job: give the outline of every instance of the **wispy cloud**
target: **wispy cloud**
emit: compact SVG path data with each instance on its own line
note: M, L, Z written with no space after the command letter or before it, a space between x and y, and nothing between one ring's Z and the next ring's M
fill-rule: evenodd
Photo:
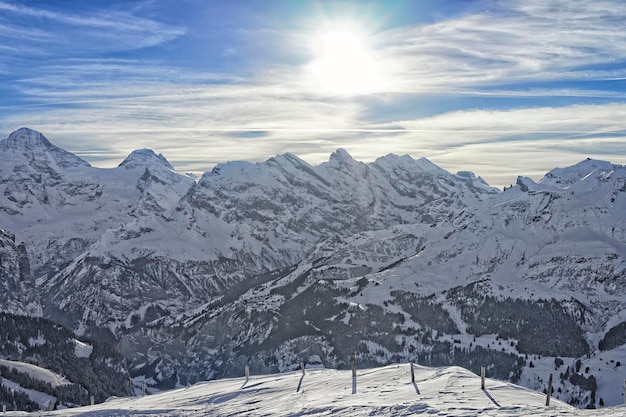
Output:
M588 156L626 163L626 104L580 105L503 110L472 110L452 112L429 117L373 124L362 118L365 106L349 100L313 100L277 86L207 84L186 86L162 84L151 93L146 86L124 85L125 95L103 98L63 108L54 107L37 113L14 114L1 120L0 127L6 131L24 125L41 130L58 144L97 162L101 166L115 166L134 148L149 147L163 153L181 171L203 172L220 162L241 159L259 161L287 151L296 153L311 163L321 163L337 147L347 148L357 159L369 161L390 152L428 158L454 172L461 169L473 170L493 184L501 186L512 183L519 174L539 177L554 166L572 164ZM82 97L73 91L51 95L50 100L62 98L68 100L103 95L108 86L93 86L94 90ZM262 131L262 135L232 134ZM100 151L95 157L94 148Z
M565 0L525 0L502 3L485 3L488 10L428 25L395 29L379 34L376 41L381 45L380 58L390 63L390 71L399 82L395 85L402 91L435 91L458 87L476 88L481 86L522 81L537 81L603 77L600 73L579 71L581 67L624 61L626 57L626 33L623 29L623 22L626 15L626 2L606 0L569 2Z
M13 108L13 113L0 119L0 128L6 130L26 125L57 137L59 145L90 156L93 142L99 143L98 161L109 166L117 164L132 150L141 147L150 147L162 152L177 166L176 161L189 161L191 153L197 161L185 163L180 169L196 171L210 169L215 163L236 159L260 160L281 152L315 148L325 141L319 136L329 136L358 125L362 106L349 101L318 100L304 94L287 70L274 69L275 83L255 81L221 74L195 74L174 68L145 66L139 63L103 61L52 67L46 76L21 80L17 85L26 96L36 97L39 110ZM261 138L233 138L230 132L265 131L269 133ZM98 75L116 73L116 77L103 77ZM110 151L107 158L101 151Z
M185 29L138 16L128 12L110 9L96 12L72 13L65 13L43 8L36 8L18 4L0 1L0 44L20 44L21 48L15 52L23 56L34 54L54 57L67 52L74 54L81 51L98 52L122 51L157 45L185 34Z
M613 104L599 105L577 105L558 107L544 107L493 111L479 110L457 111L420 119L394 122L388 125L405 129L404 133L396 134L395 139L398 148L413 154L417 150L452 171L461 167L474 170L495 185L505 185L514 181L516 175L529 175L537 178L556 165L569 165L588 157L608 159L616 163L626 163L626 104Z
M20 16L19 20L0 16L0 45L12 45L20 38L21 51L7 50L15 60L30 52L53 56L47 65L15 75L9 86L17 91L21 103L1 106L0 131L7 133L21 126L37 128L58 144L104 166L115 166L134 148L149 147L163 153L181 171L206 171L219 162L237 159L257 161L290 150L312 163L322 162L337 147L347 148L357 159L369 161L389 152L427 157L451 171L469 168L496 185L509 185L518 173L538 177L554 166L574 163L588 156L626 162L626 104L623 89L594 85L591 81L619 82L626 78L626 70L596 67L600 64L626 62L626 32L622 28L626 13L626 5L619 1L582 1L532 0L516 2L485 2L481 11L433 23L402 27L380 33L372 38L371 52L390 82L370 97L334 97L317 91L305 69L311 58L301 51L307 34L293 29L267 28L241 30L242 36L257 37L255 45L270 45L275 49L298 46L288 62L258 62L235 74L186 68L153 60L67 56L50 47L53 43L63 50L116 51L159 44L185 34L183 27L135 16L132 11L111 10L96 14L65 13L0 2L3 16ZM419 100L424 94L498 99L567 97L603 100L601 104L538 104L531 108L484 109L472 107L427 117L416 111L407 117L396 117L397 92ZM19 23L32 19L53 22L34 31ZM240 58L240 50L233 45L233 50L219 48L221 58ZM370 118L374 104L385 111L374 123ZM554 82L578 83L562 85L544 84Z

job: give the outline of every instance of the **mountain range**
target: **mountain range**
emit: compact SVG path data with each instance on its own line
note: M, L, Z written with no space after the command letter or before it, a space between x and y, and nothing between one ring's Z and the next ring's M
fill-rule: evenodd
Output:
M348 368L350 352L355 352L360 367L412 361L431 366L461 365L476 372L486 365L489 375L543 390L550 371L555 373L559 399L583 407L623 403L626 353L626 166L588 159L570 167L552 169L538 182L524 176L501 192L467 170L451 174L428 160L390 154L367 164L355 160L343 149L336 150L325 163L313 166L289 152L260 163L232 162L220 164L197 179L177 172L165 158L148 149L135 150L115 169L96 168L72 153L52 145L41 133L22 127L0 142L0 288L0 308L6 312L44 317L67 326L78 335L115 344L129 362L131 375L157 389L241 374L245 365L258 374L297 369L300 362L333 368Z

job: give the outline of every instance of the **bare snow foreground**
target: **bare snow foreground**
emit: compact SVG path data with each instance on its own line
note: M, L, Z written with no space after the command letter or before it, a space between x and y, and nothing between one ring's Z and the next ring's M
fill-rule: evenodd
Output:
M415 384L411 383L409 364L357 371L357 393L353 395L351 371L321 370L307 370L306 375L299 372L251 377L247 384L244 378L218 380L199 383L190 387L138 398L116 398L94 406L48 412L37 412L37 416L87 416L91 417L120 416L261 416L406 416L422 414L440 416L531 416L536 417L559 416L626 416L626 406L610 407L594 410L579 410L552 397L550 406L546 408L544 394L505 382L486 379L486 390L482 391L480 377L460 367L439 368L415 367ZM28 413L7 412L6 416L24 415Z

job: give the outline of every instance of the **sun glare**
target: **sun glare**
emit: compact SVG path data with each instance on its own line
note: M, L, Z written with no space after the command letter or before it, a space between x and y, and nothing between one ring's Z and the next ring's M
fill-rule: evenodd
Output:
M354 33L349 31L330 31L317 37L315 41L314 50L317 57L310 64L311 77L315 87L325 93L341 95L356 95L370 93L380 89L382 84L382 79L378 70L378 65L362 39Z

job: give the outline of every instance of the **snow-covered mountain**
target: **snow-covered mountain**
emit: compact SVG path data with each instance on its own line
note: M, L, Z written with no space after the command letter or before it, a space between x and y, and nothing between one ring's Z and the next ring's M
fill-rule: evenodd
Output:
M516 381L536 389L550 367L559 371L559 397L577 405L622 403L620 379L626 379L626 338L625 253L626 242L626 167L589 159L571 167L551 170L539 183L524 177L501 193L470 172L449 173L427 160L389 154L369 164L356 161L341 148L331 155L329 161L315 167L288 153L261 163L231 162L219 165L196 181L175 171L163 156L146 149L134 151L117 169L95 168L71 154L53 146L39 133L20 128L0 144L0 225L25 247L44 316L62 322L81 334L115 342L132 364L133 372L161 388L216 377L235 376L246 363L257 373L291 370L302 360L343 368L354 350L362 364L377 365L412 360L431 365L461 364L475 371L482 365L491 366L496 377ZM18 293L6 309L31 303Z
M337 150L326 163L315 168L291 154L282 155L260 164L237 162L220 165L197 182L174 172L165 159L148 150L134 151L118 168L107 170L93 168L84 163L72 165L59 163L56 159L71 160L58 151L37 164L25 163L37 159L41 152L28 153L29 146L20 145L20 139L28 138L36 149L52 146L42 135L21 128L4 141L2 157L28 175L17 178L7 175L5 189L21 188L23 197L10 195L1 226L17 233L29 249L35 274L43 290L46 314L86 333L105 326L116 336L119 327L130 322L152 306L177 314L190 306L198 306L222 294L223 290L251 275L264 273L295 264L307 255L321 239L412 222L431 223L495 193L494 189L475 177L451 175L428 161L390 155L368 165L355 161L344 150ZM34 200L34 189L41 197ZM46 178L53 175L54 183Z

